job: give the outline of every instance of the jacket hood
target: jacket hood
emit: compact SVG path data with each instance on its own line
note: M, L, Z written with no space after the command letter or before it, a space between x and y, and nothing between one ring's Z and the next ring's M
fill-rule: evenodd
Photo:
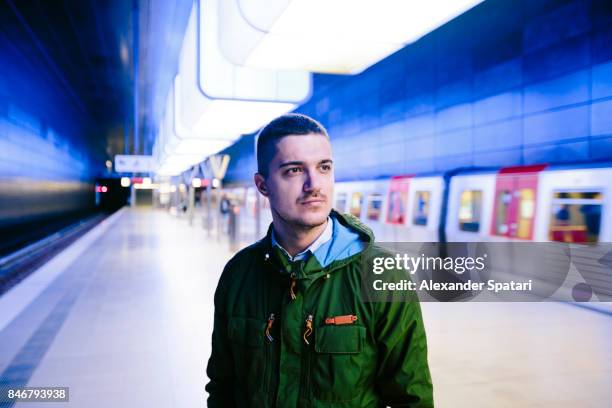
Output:
M332 262L342 260L359 253L372 241L372 232L368 227L360 223L358 219L349 215L345 215L332 211L330 217L333 223L332 238L315 250L314 256L322 267L326 267L332 264Z

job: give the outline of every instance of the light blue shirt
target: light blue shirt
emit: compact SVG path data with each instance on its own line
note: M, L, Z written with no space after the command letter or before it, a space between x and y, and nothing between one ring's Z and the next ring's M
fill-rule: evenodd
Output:
M330 217L328 217L326 227L322 234L307 248L303 251L299 253L292 257L278 242L275 237L274 229L272 231L271 238L271 242L273 246L278 246L288 258L292 262L305 260L312 254L320 247L324 244L328 242L332 237L333 231L333 222Z

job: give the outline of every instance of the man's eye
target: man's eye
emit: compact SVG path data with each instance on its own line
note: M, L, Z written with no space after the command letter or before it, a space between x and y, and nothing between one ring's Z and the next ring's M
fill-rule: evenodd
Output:
M294 168L290 168L287 170L287 174L296 174L301 172L302 170L301 168L297 167L292 167Z
M322 166L321 164L321 169L325 171L330 171L331 169L331 165L329 164L323 164Z

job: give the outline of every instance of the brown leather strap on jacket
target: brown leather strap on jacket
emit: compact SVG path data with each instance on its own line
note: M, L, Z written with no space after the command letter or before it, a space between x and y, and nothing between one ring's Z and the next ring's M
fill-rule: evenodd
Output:
M341 316L329 317L325 319L325 324L330 325L340 325L351 324L355 322L358 318L354 315L343 315Z

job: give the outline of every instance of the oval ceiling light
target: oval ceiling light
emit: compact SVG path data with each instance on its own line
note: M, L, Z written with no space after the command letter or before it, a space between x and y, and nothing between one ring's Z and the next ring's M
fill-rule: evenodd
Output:
M311 93L311 73L304 71L282 71L241 67L231 63L224 58L218 47L218 37L217 0L196 3L192 10L181 49L179 64L179 73L174 80L166 104L165 114L159 129L156 145L159 167L158 174L176 175L226 147L243 134L254 132L274 118L293 109L308 99Z
M171 93L171 99L167 111L171 118L170 122L174 125L169 133L171 138L170 142L173 146L174 153L179 155L194 154L203 155L204 158L212 154L216 153L230 145L236 138L236 133L219 132L211 133L210 136L203 137L199 137L197 131L191 130L184 127L181 122L179 114L188 108L185 106L181 106L181 99L178 93L181 88L182 77L178 74L175 78ZM215 108L213 104L210 108Z
M218 0L200 2L192 10L180 55L179 68L180 81L176 85L176 93L180 107L177 120L180 125L194 134L195 138L222 138L231 137L237 139L240 135L254 132L274 118L292 110L307 100L311 94L311 74L306 71L279 71L272 69L256 69L237 66L224 58L219 49L218 42L218 23L217 12Z
M229 61L242 66L279 69L300 69L314 72L352 74L360 72L408 44L413 42L483 1L479 0L432 0L424 1L402 0L226 0L219 3L219 39L220 49Z
M230 145L235 140L231 138L196 137L194 133L181 126L178 116L180 99L177 96L177 89L180 83L180 77L176 76L167 99L164 119L161 126L156 145L161 147L158 161L159 165L159 169L158 173L165 175L175 175L179 174L190 167L203 161L206 157L219 151Z
M158 165L156 174L166 176L174 176L179 174L206 158L206 154L196 151L189 152L185 144L190 139L182 135L179 138L176 134L174 119L175 114L174 105L174 85L172 85L170 92L167 98L164 117L160 126L154 147L154 155Z

